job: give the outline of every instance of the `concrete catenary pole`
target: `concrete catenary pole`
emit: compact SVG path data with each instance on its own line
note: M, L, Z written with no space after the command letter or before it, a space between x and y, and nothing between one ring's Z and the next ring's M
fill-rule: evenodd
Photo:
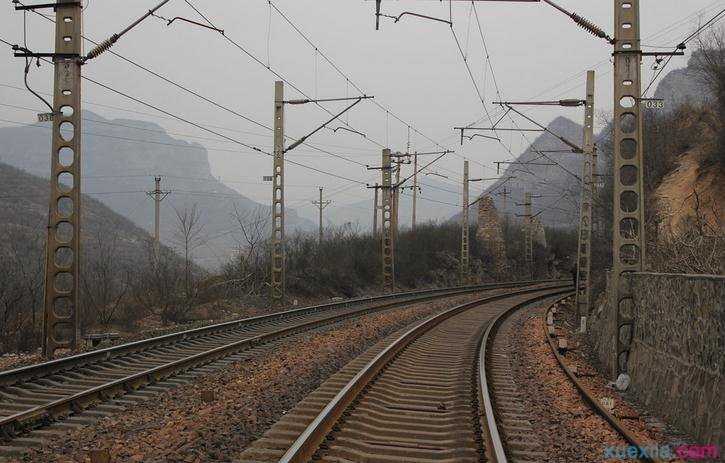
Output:
M381 239L382 261L382 279L384 291L393 292L395 288L394 261L395 261L394 252L393 210L392 202L394 197L391 186L392 177L391 154L391 149L382 149L382 204Z
M378 218L380 206L379 205L379 184L375 182L374 189L374 196L373 219L373 237L376 237L378 234Z
M418 154L414 152L413 157L413 181L412 204L412 215L411 230L414 232L416 228L417 216L416 218L417 210L418 179L417 181L418 173Z
M79 342L79 286L81 243L81 136L82 132L81 115L81 98L82 10L80 1L58 0L56 7L53 110L50 195L45 270L44 319L43 332L43 353L46 358L52 358L57 349L77 349Z
M469 259L469 182L469 162L464 159L463 176L462 214L461 225L461 237L460 279L461 285L466 285L469 281L470 266Z
M400 191L399 185L401 172L403 161L397 154L392 161L396 164L395 173L395 177L393 189L393 218L392 222L393 228L393 237L396 242L398 238L399 228L399 213Z
M282 81L276 81L275 86L274 120L273 181L272 216L272 250L271 273L271 298L281 303L285 296L285 239L284 216L284 85Z
M583 153L584 159L582 177L582 189L580 207L580 216L577 259L576 290L575 297L578 316L580 317L580 332L586 332L587 320L590 310L590 286L591 246L593 205L595 186L593 174L594 170L593 164L595 160L594 129L593 125L594 115L595 71L587 71L586 91L583 142Z
M641 112L641 66L642 54L640 40L640 0L614 0L615 21L614 70L614 153L613 256L613 267L612 280L614 300L612 305L616 311L616 349L614 362L616 373L626 373L633 332L633 294L625 278L626 273L642 271L645 258L642 131L643 127Z
M533 231L532 208L532 196L531 192L525 192L524 203L525 212L524 213L524 223L525 231L524 229L525 249L525 264L529 274L529 278L533 279L534 274L533 249Z

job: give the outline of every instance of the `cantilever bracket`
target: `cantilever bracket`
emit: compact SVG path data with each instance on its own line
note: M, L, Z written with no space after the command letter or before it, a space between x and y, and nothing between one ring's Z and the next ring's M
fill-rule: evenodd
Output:
M82 6L82 3L80 1L76 1L59 3L50 3L31 5L24 5L20 4L19 0L13 0L15 10L32 10L39 9L52 8L55 10L59 7L78 6Z
M308 138L327 126L332 122L337 119L358 104L364 99L372 98L374 97L368 96L357 97L354 102L325 122L306 135L302 137L283 150L283 154L294 149L305 142Z
M225 34L224 30L195 21L185 18L177 16L167 21L167 26L170 26L174 21L178 20L186 22L205 28L218 32L222 35L226 35Z

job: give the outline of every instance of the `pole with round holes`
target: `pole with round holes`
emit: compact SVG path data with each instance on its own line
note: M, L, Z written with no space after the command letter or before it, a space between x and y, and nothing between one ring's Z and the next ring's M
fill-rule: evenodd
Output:
M595 150L593 132L595 71L588 71L587 75L584 124L583 149L582 189L580 207L580 216L577 259L577 265L575 302L580 322L580 332L586 332L586 325L590 310L590 269L593 203L595 185L593 176L594 172Z
M634 326L633 319L633 295L625 277L627 273L642 271L645 257L644 238L644 218L642 125L641 108L641 61L639 0L614 0L615 17L614 66L614 163L613 254L612 292L614 296L613 305L616 315L616 354L613 370L619 373L626 373Z
M57 349L77 349L79 340L79 300L81 200L81 102L82 10L80 3L68 0L59 0L56 9L53 110L50 195L45 266L44 321L43 330L43 355L51 359Z

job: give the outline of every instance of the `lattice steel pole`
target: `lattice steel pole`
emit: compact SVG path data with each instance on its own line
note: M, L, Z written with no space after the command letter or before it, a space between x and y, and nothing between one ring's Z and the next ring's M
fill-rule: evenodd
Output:
M273 300L283 301L285 296L285 240L284 217L284 85L282 81L276 81L275 86L274 119L273 183L272 216L272 251L271 274L271 295Z
M616 311L616 369L618 373L626 372L633 331L633 295L624 277L625 273L641 271L645 257L644 223L643 164L641 102L641 61L639 0L614 0L615 19L614 84L614 173L613 242L613 269L612 278L614 299L613 304Z
M460 261L461 285L465 285L468 284L470 271L469 240L469 162L464 159L463 182L462 211L461 228L461 256Z
M580 332L586 332L586 325L590 310L590 286L591 246L593 203L595 185L593 176L594 170L593 166L595 149L593 132L594 108L595 71L588 71L587 75L583 143L583 152L584 160L583 165L578 246L576 285L577 290L575 294L577 311L580 321Z
M55 53L64 55L54 57L54 91L53 110L50 197L45 272L44 324L43 351L45 357L51 358L58 348L77 349L79 340L79 278L80 272L81 240L81 101L82 9L80 3L69 0L59 0L56 9Z
M394 197L391 185L392 176L391 157L391 149L383 149L382 154L382 217L381 243L382 247L382 265L383 287L386 291L393 292L395 288L394 273L394 242L393 219L393 209L392 202Z

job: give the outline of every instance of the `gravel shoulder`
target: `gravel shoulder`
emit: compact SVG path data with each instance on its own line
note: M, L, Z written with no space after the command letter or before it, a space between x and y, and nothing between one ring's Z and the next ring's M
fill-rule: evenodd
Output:
M531 312L519 313L515 322L521 334L516 342L519 355L515 365L516 380L525 396L526 406L531 410L536 429L546 431L539 431L541 441L552 462L598 462L637 461L630 459L618 459L618 453L606 452L606 448L625 449L629 445L607 422L592 410L560 367L546 339L544 330L546 305L541 305ZM678 438L659 421L638 408L610 385L610 381L600 373L590 359L582 338L574 333L575 319L569 303L559 305L557 316L557 335L566 337L569 343L569 349L565 355L565 361L569 367L575 366L578 378L598 399L607 398L613 400L612 414L618 419L645 445L674 443Z

